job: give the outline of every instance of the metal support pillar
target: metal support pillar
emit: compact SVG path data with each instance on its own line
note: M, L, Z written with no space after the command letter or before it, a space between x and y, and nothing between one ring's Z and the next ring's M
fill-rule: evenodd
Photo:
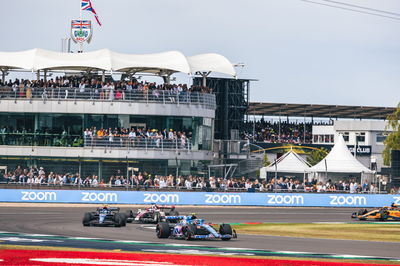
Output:
M4 69L1 69L2 75L2 83L5 84L5 80L6 72L8 72Z
M162 76L163 80L165 84L170 84L170 79L171 81L170 76L169 74L165 76Z
M210 71L208 72L199 72L199 73L202 77L202 86L205 87L207 86L207 79L208 75L212 72Z

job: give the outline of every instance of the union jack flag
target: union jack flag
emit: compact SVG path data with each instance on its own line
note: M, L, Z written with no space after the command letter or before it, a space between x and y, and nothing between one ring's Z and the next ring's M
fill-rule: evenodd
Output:
M90 21L88 20L72 20L72 28L76 28L89 29L91 25L90 26Z
M92 5L91 0L81 0L81 10L86 11L92 12L95 17L96 20L99 25L101 26L101 24L99 20L98 16L94 9Z

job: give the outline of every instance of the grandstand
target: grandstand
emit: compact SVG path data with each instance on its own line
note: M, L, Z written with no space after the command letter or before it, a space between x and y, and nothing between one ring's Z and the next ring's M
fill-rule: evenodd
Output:
M105 49L77 54L56 52L38 49L19 52L0 52L0 68L2 75L0 94L0 118L1 124L0 135L0 169L7 171L19 167L40 166L55 172L79 173L80 176L95 175L100 178L113 176L117 173L129 176L134 172L149 172L153 174L197 174L213 159L212 144L214 137L213 129L216 105L215 96L205 87L171 83L171 74L182 73L194 75L205 72L236 76L233 64L220 54L205 54L188 57L177 51L142 55L122 54ZM36 80L24 80L6 81L6 76L13 71L28 71L36 74ZM152 82L138 81L137 77L143 74L158 77L162 82L157 84ZM116 82L110 78L112 74L121 74L128 78Z

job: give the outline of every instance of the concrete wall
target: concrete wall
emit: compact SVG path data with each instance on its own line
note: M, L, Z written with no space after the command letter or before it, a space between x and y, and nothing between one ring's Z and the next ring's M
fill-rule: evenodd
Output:
M15 101L9 99L5 100L0 99L0 112L21 113L54 113L97 114L122 114L149 115L172 116L201 117L215 118L215 110L205 108L198 104L156 103L115 102L95 100L94 101L72 100L64 100L60 101L54 100L34 100L30 101L26 99L19 99Z

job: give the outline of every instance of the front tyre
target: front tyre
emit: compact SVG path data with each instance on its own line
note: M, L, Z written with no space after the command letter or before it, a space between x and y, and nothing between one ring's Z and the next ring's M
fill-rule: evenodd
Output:
M170 235L170 231L169 224L165 222L161 222L157 224L156 229L156 234L158 238L168 238Z
M194 236L196 233L196 226L192 224L190 224L185 227L184 228L183 235L184 233L184 239L187 240L192 240Z
M232 236L233 235L233 231L230 225L231 224L221 224L219 229L219 233L222 235L228 235ZM223 237L225 238L221 238L221 240L226 241L230 240L232 238L230 237Z

